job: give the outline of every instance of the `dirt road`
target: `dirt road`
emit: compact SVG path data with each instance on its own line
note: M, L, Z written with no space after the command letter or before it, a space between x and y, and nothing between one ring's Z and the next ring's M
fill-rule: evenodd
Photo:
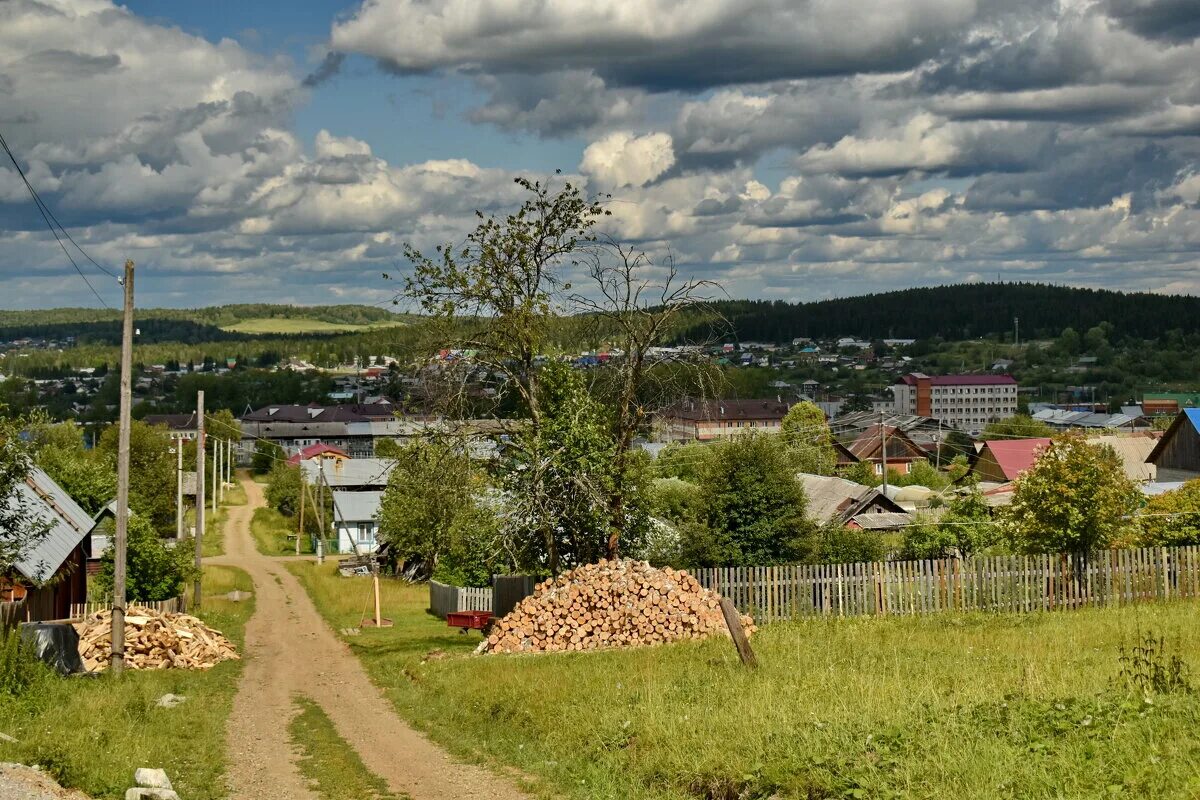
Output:
M227 738L230 796L236 800L298 800L315 797L296 767L296 752L289 739L288 725L295 713L293 699L296 694L312 697L332 720L339 734L356 750L367 768L385 780L392 790L419 800L483 799L515 800L528 797L503 779L479 767L455 762L440 748L403 722L369 679L356 658L323 621L301 585L280 560L257 552L249 529L253 510L265 504L261 487L252 480L242 480L249 503L231 508L225 538L226 555L205 562L232 565L247 570L255 585L256 609L246 627L245 667L228 724Z

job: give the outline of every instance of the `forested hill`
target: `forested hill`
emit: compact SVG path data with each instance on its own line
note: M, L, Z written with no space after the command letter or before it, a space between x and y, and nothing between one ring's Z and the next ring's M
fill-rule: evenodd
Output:
M1113 325L1116 336L1155 339L1175 328L1189 334L1200 330L1200 297L1118 292L1027 283L985 283L918 288L840 299L804 303L738 300L713 303L712 308L728 319L739 340L782 342L798 337L825 338L837 336L854 336L868 339L941 337L952 340L1012 333L1014 317L1019 317L1021 339L1058 336L1068 326L1081 332L1105 320ZM710 325L699 321L687 326L680 337L695 340L709 337Z

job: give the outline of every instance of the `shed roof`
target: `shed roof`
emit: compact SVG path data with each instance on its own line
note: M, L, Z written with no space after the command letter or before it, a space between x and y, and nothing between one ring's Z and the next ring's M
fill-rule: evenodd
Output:
M344 491L336 490L331 492L334 509L334 518L336 522L350 523L372 521L377 518L383 493L382 491Z
M93 519L67 493L42 470L33 468L25 482L18 485L17 490L34 515L40 519L51 523L49 533L28 550L13 566L29 580L43 581L53 576L93 527Z
M911 515L905 512L884 512L882 513L864 513L855 515L847 522L865 530L892 530L910 525L912 519Z
M1139 482L1155 481L1157 473L1155 465L1147 463L1147 459L1157 443L1157 439L1142 435L1128 436L1106 436L1088 438L1088 444L1110 446L1122 460L1125 473L1132 480Z
M325 484L336 490L342 488L361 488L385 486L396 463L395 459L372 458L309 461L302 462L302 467L308 480L314 483L323 476Z
M1005 478L1011 481L1015 479L1034 464L1040 451L1051 444L1051 438L1030 438L1028 439L996 440L989 440L984 443L984 449L990 451L1001 470Z
M1194 434L1200 434L1200 409L1188 408L1182 410L1176 417L1167 430L1159 440L1154 448L1147 457L1148 462L1157 464L1157 458L1170 440L1179 433L1179 429L1186 424L1190 426Z

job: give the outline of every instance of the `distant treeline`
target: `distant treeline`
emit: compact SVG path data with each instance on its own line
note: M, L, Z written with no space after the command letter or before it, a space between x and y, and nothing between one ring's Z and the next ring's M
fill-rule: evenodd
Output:
M779 301L734 300L714 303L710 306L730 323L714 330L712 322L701 320L680 327L679 340L701 340L733 330L740 341L784 342L797 337L824 338L850 335L866 339L939 337L954 340L1013 334L1014 318L1019 318L1021 339L1057 337L1067 326L1082 332L1105 320L1113 326L1116 338L1158 339L1174 329L1186 333L1200 332L1200 297L1120 292L1029 283L981 283L910 289L849 298L803 303Z

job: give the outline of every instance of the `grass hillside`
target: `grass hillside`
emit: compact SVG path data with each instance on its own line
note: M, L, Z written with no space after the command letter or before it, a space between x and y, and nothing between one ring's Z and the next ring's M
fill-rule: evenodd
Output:
M262 317L242 320L230 325L222 326L222 331L254 335L263 334L305 334L354 332L405 324L398 320L384 320L361 324L332 322L308 317Z
M1171 658L1179 658L1184 680L1200 659L1193 601L1026 615L955 614L859 619L822 618L764 626L752 639L760 667L744 669L727 638L624 651L472 657L479 634L463 635L426 613L428 588L384 580L382 613L396 624L345 639L399 712L461 758L529 776L547 795L582 800L761 800L981 798L1194 798L1200 795L1200 748L1193 733L1200 717L1200 695L1185 686L1167 687ZM334 564L289 563L335 631L358 624L371 591L369 579L339 578ZM1166 639L1140 666L1121 658L1149 632ZM1164 687L1131 685L1130 674L1146 676L1161 667Z

